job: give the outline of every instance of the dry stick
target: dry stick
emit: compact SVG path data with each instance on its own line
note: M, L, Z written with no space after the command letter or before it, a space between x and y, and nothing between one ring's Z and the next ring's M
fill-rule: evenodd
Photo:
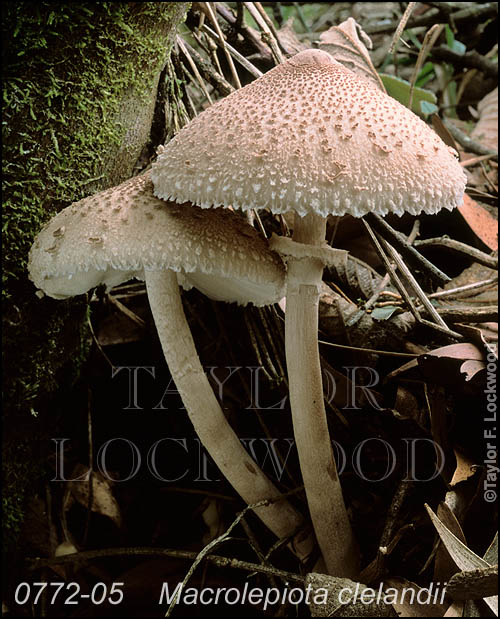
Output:
M201 76L196 65L191 56L184 43L183 39L178 35L176 39L178 45L181 50L184 54L204 94L210 104L213 103L204 81Z
M469 167L488 160L493 159L494 155L493 153L485 155L482 155L461 161L460 164L463 167Z
M251 458L230 426L216 398L201 365L184 312L175 273L169 270L163 272L145 271L146 286L150 305L166 361L182 400L199 438L224 476L248 505L258 503L261 507L256 508L256 513L279 539L289 537L304 524L302 516L287 502L278 502L283 496ZM315 541L310 536L303 540L298 535L292 542L291 547L300 559L304 560L311 552ZM271 504L262 502L263 498L274 500Z
M463 308L439 308L438 312L441 316L454 323L461 322L479 323L480 322L490 322L498 320L498 306L479 306L481 307Z
M268 46L263 43L261 39L257 36L257 32L248 27L244 23L244 7L242 3L238 1L237 6L237 16L235 17L232 11L222 3L217 3L216 9L218 14L228 23L232 26L236 33L241 35L245 40L245 42L252 46L256 51L257 54L265 60L270 61L273 59Z
M291 55L291 53L283 44L280 39L279 34L273 22L268 15L262 6L261 2L255 2L254 4L257 10L261 16L263 20L269 29L276 44L281 52L285 54ZM278 54L279 59L280 54Z
M210 2L204 2L216 32L220 39L222 49L225 55L230 68L231 73L235 82L237 88L241 88L241 83L238 75L231 55L228 50L226 46L225 39L215 14L214 13Z
M380 282L372 296L368 299L361 309L356 312L347 320L346 325L348 327L353 325L359 321L369 308L373 306L384 291L385 286L390 282L390 274L387 272ZM414 222L409 236L407 240L409 247L413 244L416 238L419 234L420 222L417 218ZM385 294L396 294L394 293L389 293L389 291L385 291Z
M259 12L256 6L258 3L250 2L243 2L244 5L260 28L262 32L262 38L269 46L276 64L283 63L284 59L274 36L270 28Z
M397 27L390 46L388 52L390 54L394 53L400 38L405 28L409 18L414 9L417 2L409 2L407 7Z
M85 522L84 532L82 540L82 546L85 547L87 543L88 537L94 497L93 486L94 475L93 472L93 441L92 420L91 391L89 387L87 395L87 412L88 434L88 462L89 466L88 485L88 491L87 510Z
M498 282L498 276L478 282L457 287L429 294L427 298L447 298L451 297L455 298L465 296L471 296L471 294L477 294L478 291L486 290L488 289Z
M445 118L444 120L444 124L454 138L462 147L468 151L478 155L490 155L491 159L498 162L498 152L490 149L475 141L457 127L449 120Z
M306 22L301 6L299 2L293 2L293 4L297 13L297 15L302 27L304 28L306 37L307 36L312 34L310 25ZM319 35L321 33L318 33L318 37Z
M498 2L490 2L488 3L476 3L476 6L459 10L446 16L446 21L451 18L457 24L471 20L471 18L495 16L498 14ZM439 9L432 9L422 16L413 19L406 25L407 29L422 26L428 26L440 21L439 17L441 12ZM375 34L394 31L398 26L400 22L394 21L388 24L369 26L365 28L366 34Z
M419 253L408 241L401 232L394 229L381 217L375 214L364 215L364 219L368 221L369 225L383 237L389 240L394 247L407 258L410 265L425 271L435 282L441 285L448 283L452 279L444 273L426 258ZM416 246L420 243L416 240L413 244Z
M394 267L384 251L377 237L369 224L366 220L366 218L362 218L363 223L370 236L375 248L394 284L407 304L411 312L417 321L421 321L421 317L411 298L408 294L403 284L397 275Z
M382 239L385 248L396 264L400 271L405 277L412 287L417 296L430 315L433 317L437 324L446 329L448 328L444 321L437 312L433 305L428 299L413 275L394 248L384 239Z
M206 60L193 48L185 41L183 41L185 47L198 67L205 80L209 81L213 87L217 89L223 96L226 96L235 90L233 86L224 78L222 74L213 69L212 64Z
M431 54L434 59L449 62L457 69L468 68L476 69L493 78L498 79L498 63L489 60L474 50L461 54L455 52L449 48L444 46L439 47L434 49Z
M358 552L347 513L331 444L325 409L318 344L318 309L324 263L316 258L305 257L300 259L288 255L286 307L285 318L285 345L293 426L303 480L314 530L329 573L333 575L356 578L358 574ZM319 247L324 243L326 234L326 219L312 212L303 218L296 217L293 234L293 242Z
M445 27L443 24L436 24L431 27L425 35L420 49L412 76L410 85L409 100L407 106L411 111L412 108L413 98L416 81L426 57L434 45L437 39Z
M383 262L386 269L389 273L394 284L399 291L401 295L408 305L411 312L417 321L421 324L429 327L440 332L458 339L463 339L463 337L458 333L422 318L417 308L408 294L403 284L397 275L395 270L380 244L374 232L365 218L361 218L373 242L378 254Z
M416 241L415 245L419 247L437 247L435 246L445 247L471 258L475 261L485 266L498 270L498 256L491 256L473 247L445 236Z
M222 40L224 39L220 39L216 32L211 29L211 28L204 24L202 28L205 33L206 33L222 48L224 47L246 70L256 78L262 77L263 73L258 69L241 54L227 42L223 45Z
M248 510L247 508L239 513L234 521L222 535L215 539L204 547L197 556L182 582L182 585L172 600L165 615L166 617L170 616L178 600L180 593L191 577L196 568L203 559L208 556L211 550L222 543L231 539L230 534L231 532L243 518ZM257 506L256 504L253 508L254 510Z
M401 519L400 514L403 504L409 492L412 488L414 484L406 480L401 480L394 495L389 508L380 541L376 557L363 571L361 575L362 582L370 583L378 579L384 571L385 563L387 555L387 548L394 536L396 529L400 524Z
M413 358L419 355L416 353L405 353L393 351L386 351L377 349L373 349L364 347L358 347L346 345L338 344L321 340L318 340L319 344L325 345L329 346L353 351L357 351L367 353L371 353L384 356L406 357L406 358L410 357Z
M26 560L29 571L60 565L69 565L73 563L85 563L97 559L121 556L131 557L140 556L165 557L190 560L195 560L198 556L196 552L173 549L144 547L132 547L122 548L118 547L105 549L85 551L47 559L41 558ZM277 577L287 581L303 583L305 577L272 567L239 560L216 555L206 555L201 559L212 563L218 567L239 569L250 572L256 572L264 575Z

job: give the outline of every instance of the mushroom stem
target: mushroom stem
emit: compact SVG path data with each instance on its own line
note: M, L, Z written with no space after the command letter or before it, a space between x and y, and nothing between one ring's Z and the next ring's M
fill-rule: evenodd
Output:
M302 515L287 501L282 499L282 495L249 455L228 422L219 404L204 372L184 313L176 275L172 270L158 271L144 271L149 302L166 361L181 398L199 438L221 472L246 503L250 505L266 499L274 502L266 506L256 508L255 512L268 528L280 539L291 537L290 547L301 561L306 561L314 547L314 536L298 530L305 524Z
M285 316L285 343L291 407L296 444L311 517L318 542L330 574L342 577L356 578L358 574L358 551L352 532L343 497L332 449L324 404L322 380L317 338L319 297L324 263L318 258L288 256L286 311ZM296 216L293 235L294 242L315 246L323 246L326 232L326 219L316 214L311 214L301 218Z

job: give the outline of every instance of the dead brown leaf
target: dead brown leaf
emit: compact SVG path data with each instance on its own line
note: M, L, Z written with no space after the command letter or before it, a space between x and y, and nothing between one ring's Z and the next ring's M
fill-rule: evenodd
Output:
M483 98L478 104L477 109L479 113L479 119L475 127L471 133L471 137L476 141L480 142L482 145L497 151L498 149L498 86Z
M438 603L432 603L435 599L439 599L441 590L438 589L438 595L434 596L431 589L429 594L416 584L402 578L391 578L384 581L385 588L386 593L389 588L399 591L397 597L398 602L391 604L400 617L442 617L447 607ZM408 595L408 591L414 591L414 596ZM418 602L418 599L426 599L427 601Z
M372 63L368 50L372 46L371 41L367 34L363 31L360 25L351 17L339 25L332 27L321 34L319 48L329 53L339 62L355 73L366 79L375 87L385 92L385 88Z
M111 482L98 471L92 472L92 499L91 510L109 518L119 527L121 526L121 515L119 506L113 494ZM89 503L89 482L82 479L87 469L82 465L77 465L72 475L72 480L82 476L80 481L72 481L68 482L68 489L72 498L85 508L87 508ZM67 505L69 508L71 501Z
M455 471L449 485L451 487L453 487L461 482L465 481L471 477L476 473L477 468L477 464L472 461L463 453L455 448L454 451L457 463Z
M387 378L392 379L417 367L423 376L436 384L453 384L456 388L458 379L468 383L476 376L478 372L484 369L484 354L478 347L471 343L458 343L432 350L419 356L390 373Z
M487 210L466 194L464 194L464 200L462 205L458 207L458 211L478 238L488 247L493 251L498 250L498 222Z
M439 543L434 566L434 573L433 577L436 582L446 582L453 574L457 572L457 567L443 543ZM443 502L438 505L437 514L440 521L461 541L466 545L466 539L461 526L457 518L447 503Z

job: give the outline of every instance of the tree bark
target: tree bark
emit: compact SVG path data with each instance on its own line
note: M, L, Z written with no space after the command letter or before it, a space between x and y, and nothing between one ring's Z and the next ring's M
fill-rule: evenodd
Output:
M159 78L175 38L177 25L182 21L190 2L118 2L112 3L6 2L2 6L3 67L4 71L3 146L3 183L4 249L3 256L4 414L7 418L4 424L5 493L12 497L13 512L19 509L25 488L37 478L35 444L40 444L46 434L49 446L52 426L50 404L52 394L74 380L87 352L89 338L85 328L86 304L83 300L62 303L36 297L34 285L28 280L26 268L29 248L42 225L57 211L71 203L102 189L118 184L131 176L138 159L149 140ZM25 466L17 467L20 457ZM4 522L9 526L9 513ZM18 516L12 513L12 523Z

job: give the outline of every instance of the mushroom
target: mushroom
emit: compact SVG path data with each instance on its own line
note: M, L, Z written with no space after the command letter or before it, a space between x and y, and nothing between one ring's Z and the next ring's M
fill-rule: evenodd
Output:
M293 239L273 238L270 245L287 257L287 298L285 320L286 353L294 431L314 530L330 574L355 578L357 573L357 553L333 456L324 406L317 339L318 300L323 268L334 252L325 242L326 216L350 214L359 217L367 213L435 213L444 207L450 209L461 204L466 178L455 154L424 122L402 105L319 50L305 50L205 110L165 145L152 169L155 196L180 202L188 200L203 207L229 206L243 210L265 208L275 213L296 212Z
M36 286L52 298L61 299L81 294L102 283L111 288L134 277L145 280L150 306L167 363L179 393L200 440L223 474L248 505L268 499L273 502L255 509L256 514L281 539L293 537L290 546L302 561L309 556L315 543L313 536L296 533L304 523L301 515L280 493L245 450L226 418L203 371L183 310L177 277L188 287L195 285L221 300L260 305L273 303L283 297L285 268L282 261L250 225L240 216L225 210L204 211L197 207L168 203L154 197L149 172L75 203L59 212L38 234L29 254L29 276Z

